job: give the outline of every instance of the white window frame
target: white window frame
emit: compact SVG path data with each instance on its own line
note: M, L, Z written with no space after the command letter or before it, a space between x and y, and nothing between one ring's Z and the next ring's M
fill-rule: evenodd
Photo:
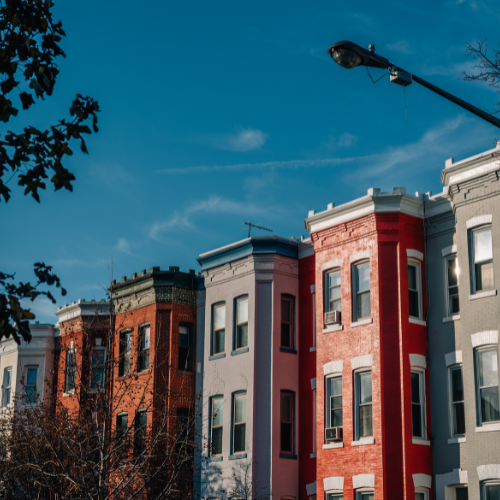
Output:
M326 411L325 420L325 428L329 428L333 427L333 423L331 421L331 409L330 405L331 395L329 399L328 395L329 391L328 386L330 380L335 379L341 379L342 395L341 393L342 401L342 406L343 404L343 375L338 373L336 374L332 374L325 377L325 407ZM372 392L372 399L373 397L373 390ZM341 409L343 410L343 405ZM330 399L330 401L326 400ZM344 426L339 426L342 427Z
M233 395L233 400L232 423L232 454L241 454L246 452L247 445L246 434L246 428L247 420L246 422L247 413L246 415L247 401L247 392L240 392ZM235 431L237 425L245 425L245 449L243 450L235 451L235 435L236 435ZM245 397L245 421L236 423L236 400L240 397Z
M416 282L417 290L411 290L417 293L417 316L412 316L409 312L409 317L421 320L422 318L422 296L421 263L414 259L408 259L407 265L416 268ZM408 284L408 298L410 293L409 282Z
M91 386L91 390L100 390L96 387L98 386L94 387L94 373L92 365L93 356L93 352L96 351L103 351L104 353L103 368L102 366L103 372L102 379L101 390L104 389L105 381L105 376L106 352L106 348L103 346L95 346L91 348L90 359L90 372Z
M225 349L226 337L225 333L227 329L227 317L226 301L220 302L213 305L212 310L212 346L211 350L213 355L217 355L225 353ZM224 306L224 328L215 329L215 323L216 309ZM215 351L216 342L216 338L217 332L220 332L223 331L224 338L223 347L223 351Z
M325 492L326 494L326 499L329 500L337 500L341 498L343 499L344 495L343 492ZM309 498L317 497L315 496L316 495L312 496Z
M375 495L375 492L373 488L359 488L355 490L355 499L358 500L362 500L362 495L365 494L371 494Z
M460 489L464 489L468 490L468 485L466 484L457 484L459 485L455 485L445 486L445 496L446 500L456 500L456 491Z
M2 408L4 408L8 406L12 403L12 397L13 393L12 388L12 367L5 367L3 371L2 390ZM5 374L8 372L10 374L10 378L9 387L5 386ZM6 396L6 392L9 388L10 389L9 400L8 404L5 402Z
M420 401L421 409L421 432L422 436L413 436L413 411L412 412L412 439L421 440L426 440L427 438L426 406L426 391L425 370L419 369L415 367L412 367L411 372L419 375L419 391L421 402ZM412 411L413 409L413 401L411 401L412 407Z
M25 382L24 387L25 391L25 396L24 401L26 405L36 404L37 403L36 399L35 401L28 402L28 395L27 391L28 383L27 385L28 379L28 371L31 369L36 369L35 392L35 397L38 397L40 394L38 384L38 379L39 375L40 367L39 365L26 365L25 370ZM29 385L29 387L34 387L31 385Z
M234 346L234 350L249 348L248 347L249 344L248 339L249 312L249 295L245 295L235 298L235 305L234 309L235 313L235 331ZM238 311L238 303L246 300L247 304L247 320L245 321L239 322ZM238 341L239 327L247 324L247 336L246 345L241 345L243 346L238 347Z
M216 457L223 456L224 448L223 450L224 420L224 396L216 396L211 398L210 415L210 451L209 455L212 457ZM222 430L221 434L222 442L222 448L220 454L213 454L213 432L214 428L221 428ZM214 427L213 423L214 413L214 405L215 401L222 401L222 425Z
M487 498L486 493L486 489L489 485L490 486L500 485L500 481L495 479L491 480L481 481L481 500L486 500Z
M497 370L498 370L499 355L498 350L498 345L494 344L495 345L490 345L478 347L474 349L474 358L475 380L476 396L477 418L479 426L494 424L500 422L500 420L485 422L483 422L482 414L481 409L480 386L479 371L479 353L489 351L496 351L497 355ZM497 371L498 374L498 382L499 398L500 396L500 372ZM488 387L494 387L493 385Z
M429 500L429 489L424 487L416 487L415 490L415 495L416 493L420 493L424 494L424 500Z
M150 358L151 336L151 328L150 323L145 323L140 325L138 329L137 360L137 372L145 372L149 370L150 366ZM145 362L141 361L146 357L145 353L147 352L147 367L140 366Z
M495 281L494 265L493 250L493 237L492 224L481 226L469 229L469 241L470 255L471 277L472 294L484 292L495 289L494 281ZM493 284L492 288L486 289L477 290L476 277L474 240L474 234L480 232L487 231L488 229L491 233L492 239L492 258L481 262L488 262L491 260L493 267Z
M454 434L454 404L459 403L453 401L452 378L452 372L460 369L462 376L462 387L463 385L463 368L462 364L455 364L448 367L448 382L449 404L449 417L450 433L450 437L465 437L465 432L461 434ZM464 398L461 402L465 405L465 393ZM464 411L465 414L465 408Z
M448 255L444 259L444 271L445 293L445 305L446 317L451 317L460 314L460 298L459 301L459 310L456 312L452 312L450 309L450 289L448 271L448 265L449 261L456 260L457 278L457 282L458 294L460 289L460 271L457 254L456 253Z
M352 310L353 322L357 322L371 318L371 264L370 260L363 260L358 262L352 263L351 270L352 268L352 281L353 285L352 290ZM361 317L358 316L358 296L360 292L358 290L358 268L368 266L370 275L370 285L369 290L361 293L365 294L368 293L370 298L369 302L370 304L370 312L369 316L365 316Z
M354 381L354 402L355 406L354 417L354 440L357 441L364 439L372 438L374 433L373 416L373 372L371 367L367 368L364 368L354 371L353 375ZM360 437L360 427L359 410L360 406L359 402L360 396L360 391L359 376L364 373L369 373L367 372L371 373L372 381L372 400L371 404L372 408L372 435Z
M325 291L325 312L330 312L336 310L341 311L342 301L342 296L340 296L340 309L330 309L330 275L340 275L340 283L337 287L342 291L342 281L341 270L338 266L337 268L333 268L325 271L324 275Z

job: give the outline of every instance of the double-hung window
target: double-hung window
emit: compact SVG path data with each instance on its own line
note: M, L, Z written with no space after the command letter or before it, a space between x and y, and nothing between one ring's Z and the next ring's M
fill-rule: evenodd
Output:
M416 438L425 439L425 389L424 372L420 371L411 371L411 391L412 413L412 436Z
M233 454L242 453L246 450L246 393L234 394L233 423Z
M485 500L500 500L500 485L499 483L495 481L494 483L483 483L483 492L482 499Z
M226 307L225 303L221 303L223 304L218 304L213 307L213 332L212 347L212 351L214 355L219 354L225 352L225 335L226 313Z
M328 500L343 500L343 494L339 493L340 494L332 493L328 493L326 497L327 499Z
M2 407L5 407L9 405L11 401L12 378L12 368L5 368L4 370L2 387L3 385L2 398Z
M355 439L358 440L362 438L373 436L372 398L372 371L363 371L361 372L355 372L355 403L356 407L355 412L356 423L355 432Z
M117 414L116 425L116 442L115 446L116 448L116 452L119 458L123 458L127 455L128 449L127 433L128 431L128 413L124 413Z
M141 372L149 369L150 338L150 325L145 325L140 327L139 332L139 347L138 352L137 371Z
M120 355L119 370L119 376L124 376L130 374L130 361L132 338L132 331L128 330L120 332L120 340L119 351Z
M284 454L293 454L294 450L294 393L287 391L281 391L280 400L280 451Z
M465 434L465 423L464 400L463 378L462 367L463 366L457 365L450 367L449 374L450 413L451 433L452 436L460 436Z
M446 290L447 300L447 316L451 316L460 312L459 303L459 273L458 260L455 254L451 256L446 258L445 261Z
M26 404L32 404L36 402L37 395L37 386L38 370L38 366L33 367L28 367L27 369L26 382L25 386L26 390Z
M240 349L248 346L248 297L244 297L236 299L236 334L235 345L236 349Z
M192 329L192 325L180 324L179 327L179 354L178 358L179 362L178 366L179 370L192 371L193 367L193 350Z
M336 269L327 272L325 282L326 280L326 311L328 312L337 311L341 311L341 276L340 269Z
M294 349L294 335L293 320L294 316L293 305L293 298L288 296L282 295L281 300L281 347L290 349Z
M71 349L67 351L66 358L66 375L65 388L65 392L68 393L75 390L76 366L76 350Z
M326 424L327 428L336 427L343 427L342 394L342 377L326 378L326 389L327 401L325 406L327 410L326 415Z
M492 238L492 232L491 227L483 227L471 231L471 247L473 271L472 272L472 293L494 289L493 257Z
M499 391L498 362L498 350L496 346L492 349L476 350L476 368L477 372L476 376L479 420L479 424L500 421Z
M105 361L106 353L105 348L99 347L92 349L91 357L91 389L103 389L104 385L104 377Z
M356 494L356 500L374 500L375 496L373 491L358 491Z
M147 437L147 409L141 409L136 412L135 418L135 422L134 447L134 455L138 456L145 452L147 443L146 439Z
M420 263L410 260L412 261L408 261L408 284L409 306L409 316L414 318L421 319L421 280Z
M213 397L211 400L211 456L218 456L222 455L223 426L223 403L224 401L222 396L218 397Z
M354 284L353 309L353 318L355 322L366 318L371 318L370 289L370 266L369 262L363 262L353 266Z

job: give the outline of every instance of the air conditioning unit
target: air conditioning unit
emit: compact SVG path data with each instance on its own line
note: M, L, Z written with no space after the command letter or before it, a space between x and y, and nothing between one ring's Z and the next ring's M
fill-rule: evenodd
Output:
M343 441L343 427L334 427L330 428L326 428L325 431L325 438L326 444L333 442Z
M325 325L336 324L340 324L341 320L341 312L336 310L337 311L333 311L325 313L325 322L324 320Z

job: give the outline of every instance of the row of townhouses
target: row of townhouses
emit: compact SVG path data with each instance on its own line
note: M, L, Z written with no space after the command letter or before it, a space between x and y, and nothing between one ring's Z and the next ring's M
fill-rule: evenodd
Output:
M147 359L168 359L168 378L171 391L182 393L176 400L178 416L193 408L195 399L201 402L195 436L197 447L191 479L195 498L222 500L229 499L235 468L249 467L254 497L287 500L371 500L375 499L500 500L500 409L498 343L500 307L496 284L500 278L500 142L496 148L458 162L447 160L441 178L443 193L408 193L400 186L387 193L371 187L364 197L319 212L311 211L305 221L309 238L251 237L199 255L200 272L153 268L123 279L112 288L117 312L116 346L129 360L138 354L133 349L148 351ZM57 310L58 325L32 325L33 342L17 347L13 340L2 341L0 349L0 375L2 382L2 406L8 405L23 379L25 390L43 395L47 378L59 379L59 399L70 401L78 386L68 374L69 361L102 348L107 326L94 325L95 335L84 346L76 333L100 306L105 317L108 305L82 300ZM129 401L124 400L120 418L132 419ZM53 345L66 345L66 359L54 354ZM134 368L140 376L150 370L149 361ZM118 380L128 374L121 363L113 377ZM119 306L126 304L128 314L120 320ZM156 418L153 411L143 417L149 420Z

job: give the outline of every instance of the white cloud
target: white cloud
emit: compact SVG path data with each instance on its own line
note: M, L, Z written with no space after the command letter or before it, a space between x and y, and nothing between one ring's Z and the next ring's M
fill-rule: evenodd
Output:
M412 52L409 47L409 43L404 40L402 40L395 43L386 45L388 46L386 47L391 51L404 54L411 54Z
M120 238L115 248L119 251L127 254L132 256L136 256L135 255L130 249L130 245L128 241L124 238Z
M120 184L128 183L133 179L132 175L121 165L117 163L94 163L88 168L89 179L92 182L98 182L108 187L116 187Z
M358 137L350 133L346 132L337 136L331 135L329 136L327 141L323 144L330 150L341 148L348 148L354 145L357 141Z
M160 235L168 231L171 231L187 229L193 229L194 227L192 223L188 219L187 215L180 214L176 211L170 218L164 221L156 222L152 225L149 231L149 235L153 240L160 241Z
M211 138L209 142L210 142L212 146L218 149L241 152L245 152L256 149L260 149L264 144L267 138L267 134L258 129L247 128L247 129L242 128L234 134L225 134L221 136Z

